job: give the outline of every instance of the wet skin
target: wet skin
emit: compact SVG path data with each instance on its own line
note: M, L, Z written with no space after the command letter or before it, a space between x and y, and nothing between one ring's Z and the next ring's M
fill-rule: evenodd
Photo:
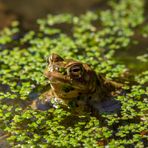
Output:
M77 61L70 59L64 59L58 55L56 54L52 54L48 59L48 65L46 70L45 71L45 75L49 80L49 84L50 82L51 89L41 95L39 99L35 100L32 105L32 107L38 109L45 110L51 107L51 106L56 108L58 104L60 104L65 107L69 108L74 109L77 113L94 109L99 111L102 107L103 102L106 102L109 107L109 105L108 101L112 102L113 92L115 95L115 92L121 90L122 86L123 85L112 81L109 81L105 79L105 78L100 75L97 75L94 70L92 70L90 66L87 64Z

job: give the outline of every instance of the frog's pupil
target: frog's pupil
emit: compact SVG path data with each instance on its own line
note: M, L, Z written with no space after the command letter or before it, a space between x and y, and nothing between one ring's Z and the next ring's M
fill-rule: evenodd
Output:
M74 67L70 70L73 72L79 72L81 70L80 67Z
M78 68L77 69L73 69L73 72L77 72L81 69Z

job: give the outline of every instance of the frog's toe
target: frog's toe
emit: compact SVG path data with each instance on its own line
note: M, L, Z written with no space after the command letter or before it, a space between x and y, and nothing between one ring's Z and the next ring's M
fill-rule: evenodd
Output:
M110 112L108 113L116 112L120 111L121 107L121 105L120 101L113 99L102 103L101 105L103 109L104 112Z
M114 99L111 99L101 102L96 103L96 102L93 104L92 104L95 109L96 110L100 113L105 113L103 112L107 113L111 113L120 111L121 107L121 105L120 101L118 101Z
M41 104L40 102L37 106L38 109L41 110L47 110L51 107L50 104L44 103L46 104Z
M50 102L43 102L37 99L36 101L35 99L31 105L31 106L33 109L44 110L42 111L50 109L52 106Z

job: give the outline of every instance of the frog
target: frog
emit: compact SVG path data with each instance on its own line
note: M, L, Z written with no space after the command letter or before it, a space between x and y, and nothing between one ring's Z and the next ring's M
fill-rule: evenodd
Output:
M97 74L91 67L89 64L79 61L72 59L66 59L62 58L59 54L53 53L47 58L47 66L44 73L45 76L48 80L50 84L50 89L45 92L37 99L32 103L33 108L43 110L49 109L51 107L57 108L60 105L64 107L64 108L68 108L72 110L75 110L76 113L85 112L94 110L98 112L103 112L105 111L104 106L109 106L108 108L110 108L110 103L113 106L118 106L118 107L112 107L115 108L119 108L120 104L119 106L119 102L115 101L116 100L113 101L114 96L122 89L123 85L123 84L112 81L107 79L103 76L101 74Z

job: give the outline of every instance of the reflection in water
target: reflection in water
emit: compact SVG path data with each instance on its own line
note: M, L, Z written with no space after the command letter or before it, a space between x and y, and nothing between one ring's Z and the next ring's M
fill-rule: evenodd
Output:
M11 1L9 0L2 0L2 2L0 2L1 3L10 11L11 11L11 15L13 13L21 20L24 27L28 29L29 28L34 28L34 27L36 24L36 19L46 17L46 15L50 13L53 14L61 13L65 13L69 12L77 15L83 13L84 13L89 10L93 10L97 8L101 9L105 7L106 7L106 2L105 2L101 0L69 0L71 1L63 0L43 0L45 1L37 0L15 0Z

